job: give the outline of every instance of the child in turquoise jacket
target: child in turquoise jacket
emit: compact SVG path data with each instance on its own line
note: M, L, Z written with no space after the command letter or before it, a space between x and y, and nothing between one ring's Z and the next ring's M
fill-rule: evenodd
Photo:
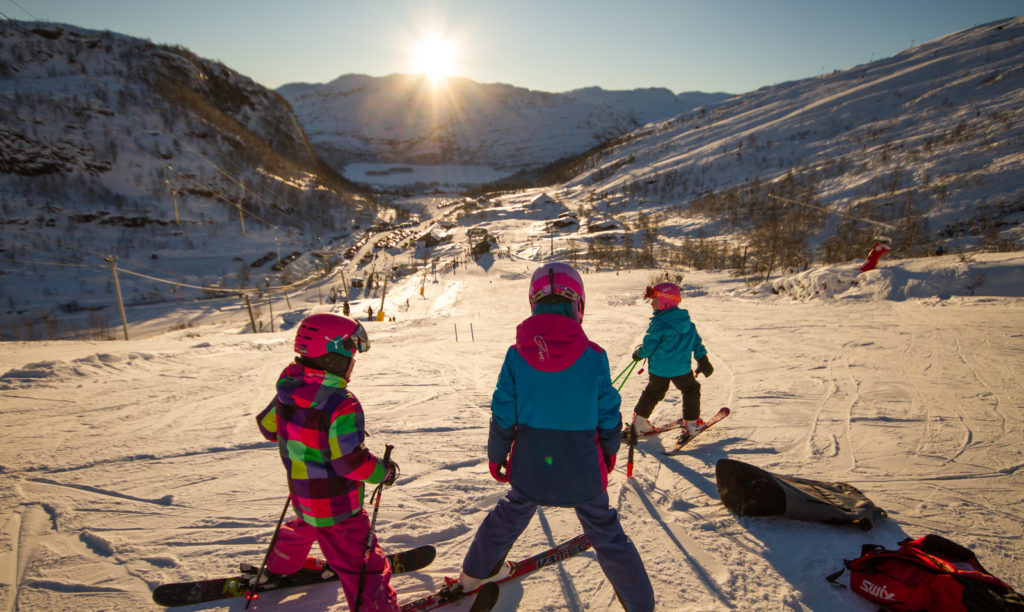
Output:
M705 348L687 310L680 308L681 298L680 288L674 283L665 282L648 288L644 296L651 300L653 314L642 343L632 354L634 360L648 359L649 380L634 409L634 425L639 434L652 428L649 419L656 405L665 398L670 382L683 393L683 430L679 440L683 442L697 431L700 425L701 384L696 381L696 373L703 373L707 378L713 371ZM691 358L697 361L696 371L691 370Z

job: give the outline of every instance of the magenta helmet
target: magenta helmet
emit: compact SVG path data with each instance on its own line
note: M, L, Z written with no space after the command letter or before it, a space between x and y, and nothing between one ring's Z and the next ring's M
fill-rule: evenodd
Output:
M550 295L556 295L566 298L572 302L574 317L578 323L582 321L585 305L585 294L582 280L575 268L568 264L560 262L544 264L534 272L531 279L529 293L529 301L532 310L540 299Z
M296 335L294 349L299 355L310 358L322 357L331 352L350 357L356 352L364 352L370 349L368 339L365 329L359 322L349 318L329 313L319 313L305 318L300 324Z
M645 293L645 299L655 299L655 310L664 310L678 306L681 301L681 291L677 284L666 282L657 284L653 287L647 287Z

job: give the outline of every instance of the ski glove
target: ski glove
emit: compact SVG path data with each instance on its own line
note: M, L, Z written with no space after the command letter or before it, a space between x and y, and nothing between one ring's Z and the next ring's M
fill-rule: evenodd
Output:
M616 464L617 455L612 453L611 455L604 456L604 461L607 468L608 473L610 473L614 470L615 462Z
M388 487L392 486L398 478L400 471L398 464L389 458L387 460L388 471L383 481L383 484Z
M637 346L632 353L632 357L633 361L640 361L642 358L638 355L639 349L642 347L638 346Z
M508 483L509 481L507 470L508 467L507 460L503 460L500 464L492 461L489 462L490 475L497 481L503 483Z
M713 368L707 356L706 355L698 359L698 366L696 371L705 375L705 377L710 377L713 372Z

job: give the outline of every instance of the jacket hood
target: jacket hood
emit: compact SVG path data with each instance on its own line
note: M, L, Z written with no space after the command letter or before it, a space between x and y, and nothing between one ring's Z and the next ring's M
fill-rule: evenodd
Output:
M313 407L338 389L344 389L347 385L345 379L332 373L314 369L293 361L281 374L276 385L278 400L284 403L305 408Z
M691 324L691 320L688 311L681 308L676 307L655 312L652 317L652 321L661 326L666 326L678 330L676 331L684 332L688 330Z
M589 341L580 324L572 318L550 313L542 313L527 318L516 328L516 350L533 368L546 372L555 372L565 370L579 359L589 345Z

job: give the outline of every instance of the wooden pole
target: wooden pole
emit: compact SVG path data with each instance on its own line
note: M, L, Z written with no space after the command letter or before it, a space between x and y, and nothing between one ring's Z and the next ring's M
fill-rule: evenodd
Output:
M254 317L250 300L247 294L241 294L244 300L247 307L249 317L253 333L256 333L257 331L256 325Z
M119 280L117 275L116 264L117 258L111 255L103 259L110 264L114 282L119 311L123 326L124 338L127 342L129 338L126 317L121 290L119 284Z
M272 299L270 287L270 283L269 278L265 279L267 291L268 305L270 316L270 330L273 334L274 330L273 319L272 303Z

